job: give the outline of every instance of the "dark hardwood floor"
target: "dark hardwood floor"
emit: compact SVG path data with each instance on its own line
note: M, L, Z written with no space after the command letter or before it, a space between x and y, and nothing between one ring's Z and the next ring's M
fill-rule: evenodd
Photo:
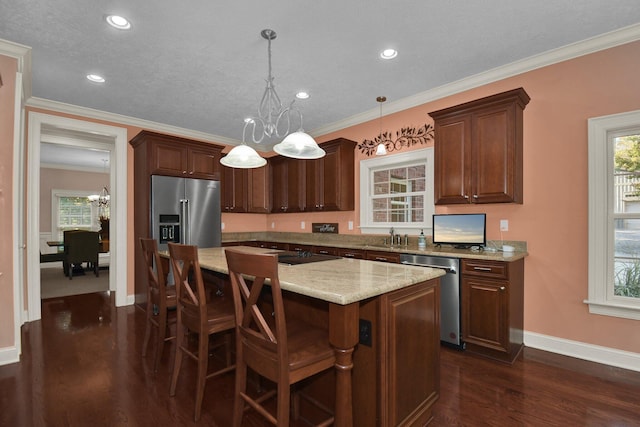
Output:
M193 423L195 364L185 359L176 397L169 397L169 361L173 353L172 349L164 352L159 372L152 373L152 350L145 360L140 356L145 323L144 312L134 307L115 308L113 299L107 292L51 299L43 302L41 321L26 324L23 329L23 353L21 363L0 367L0 426L164 426L201 425L225 427L230 425L233 387L233 373L209 381L206 389L201 421ZM640 373L605 366L526 348L522 357L511 366L444 348L441 355L441 396L434 409L433 426L640 426ZM253 427L268 425L258 418L248 417L244 425Z

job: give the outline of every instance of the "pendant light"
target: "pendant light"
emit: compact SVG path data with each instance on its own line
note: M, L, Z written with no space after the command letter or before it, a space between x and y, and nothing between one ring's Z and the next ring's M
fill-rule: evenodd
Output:
M325 156L325 151L317 145L316 141L309 135L301 130L288 135L281 143L275 145L273 149L277 153L284 156L299 159L317 159Z
M226 166L236 168L257 168L265 165L266 161L252 148L245 144L247 127L251 127L251 138L254 144L260 144L265 137L285 137L283 141L273 147L274 152L284 156L299 159L315 159L325 156L325 151L318 146L315 140L302 129L302 113L293 106L293 100L287 107L283 107L273 85L273 80L271 62L271 41L275 39L277 35L275 31L268 29L263 29L261 35L268 43L268 73L267 84L258 109L258 114L245 120L243 131L243 144L235 147L219 162ZM298 116L300 127L297 131L290 133L290 123Z
M220 160L221 164L228 167L245 169L262 167L268 162L263 158L252 148L244 144L235 147L224 157Z
M386 97L384 96L379 96L375 99L380 105L380 115L379 124L380 128L379 139L379 143L376 150L376 155L386 155L387 151L385 145L383 141L382 130L382 104L386 101Z

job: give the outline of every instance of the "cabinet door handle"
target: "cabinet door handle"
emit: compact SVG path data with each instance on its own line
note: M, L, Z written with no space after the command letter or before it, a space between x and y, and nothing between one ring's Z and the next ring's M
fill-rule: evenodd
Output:
M489 267L476 267L478 266L474 267L474 270L485 271L489 271L489 272L493 270Z
M351 253L346 253L345 252L344 257L348 257L352 258L355 257L355 254Z
M506 287L505 286L501 286L499 289L501 290L499 291L505 291L506 289Z
M375 260L378 261L388 261L388 259L383 257L376 257Z
M478 199L478 195L474 194L473 197L474 199Z
M463 199L469 199L469 196L465 194L463 197L465 198Z
M187 171L185 170L182 171L183 174L187 174Z

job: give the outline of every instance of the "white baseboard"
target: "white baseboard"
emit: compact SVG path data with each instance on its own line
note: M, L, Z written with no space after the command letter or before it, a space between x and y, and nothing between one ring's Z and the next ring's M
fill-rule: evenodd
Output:
M20 355L17 347L13 346L14 347L8 347L0 349L0 366L8 365L9 364L16 363L20 361Z
M594 362L640 372L640 354L621 350L579 342L531 332L524 331L524 338L525 346L547 351Z

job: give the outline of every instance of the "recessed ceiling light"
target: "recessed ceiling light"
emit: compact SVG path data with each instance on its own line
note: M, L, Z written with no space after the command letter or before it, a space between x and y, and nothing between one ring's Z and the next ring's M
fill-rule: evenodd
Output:
M106 17L106 19L107 23L113 27L119 29L130 29L131 27L131 23L125 18L121 16L117 15L110 15Z
M89 74L85 77L89 80L96 83L104 83L105 81L104 77L101 76L96 74Z
M384 50L380 53L380 57L383 59L391 59L395 58L398 54L398 52L394 49L389 48Z
M304 91L301 91L296 94L296 98L301 99L308 99L310 96L308 92Z

